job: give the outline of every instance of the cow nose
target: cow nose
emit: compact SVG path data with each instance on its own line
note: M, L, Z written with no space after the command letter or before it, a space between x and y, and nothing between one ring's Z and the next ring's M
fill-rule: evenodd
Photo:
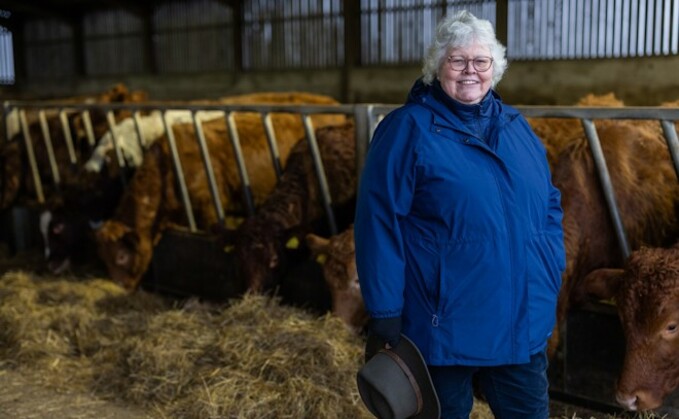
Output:
M636 410L642 411L654 409L660 407L662 403L662 399L658 399L652 392L643 390L638 390L633 394L636 398Z
M637 397L633 395L624 394L618 393L616 397L617 402L626 409L632 411L637 411Z
M644 390L637 390L631 394L626 394L618 393L616 396L616 401L630 411L643 411L658 408L661 404L661 400L658 400L651 392Z

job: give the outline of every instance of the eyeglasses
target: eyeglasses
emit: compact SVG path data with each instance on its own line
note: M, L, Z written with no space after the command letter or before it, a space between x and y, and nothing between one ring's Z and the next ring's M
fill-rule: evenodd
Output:
M456 71L462 71L467 69L469 62L472 62L473 67L476 71L480 72L484 72L490 69L490 68L494 60L490 57L486 57L482 56L471 59L467 59L463 57L459 56L449 56L447 60L451 68Z

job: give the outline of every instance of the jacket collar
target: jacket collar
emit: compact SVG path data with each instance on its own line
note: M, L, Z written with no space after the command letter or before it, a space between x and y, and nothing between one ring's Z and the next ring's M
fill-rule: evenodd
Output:
M409 93L406 104L415 103L419 104L428 108L435 113L437 122L447 124L457 130L469 133L464 124L462 119L466 113L468 117L469 112L480 112L485 116L497 116L499 124L503 125L517 117L520 113L513 108L504 106L500 97L495 91L491 89L481 102L475 105L466 105L456 101L449 97L441 88L438 80L435 80L432 85L425 85L420 77L414 84Z

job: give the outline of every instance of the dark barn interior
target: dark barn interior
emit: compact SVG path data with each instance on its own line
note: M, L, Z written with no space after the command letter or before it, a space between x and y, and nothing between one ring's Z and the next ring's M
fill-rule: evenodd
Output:
M593 189L567 196L576 212L597 199L603 204L592 218L604 217L609 257L586 253L597 237L582 238L574 269L621 268L631 253L645 246L671 247L679 236L679 188L674 186L679 169L679 83L679 2L665 0L311 0L0 0L0 96L3 106L0 128L0 389L0 416L17 417L184 417L189 418L370 417L355 387L355 372L362 363L365 330L333 314L333 289L328 279L328 260L354 266L353 253L311 249L310 233L336 246L353 223L356 187L372 132L381 119L402 102L422 72L422 59L440 17L465 8L494 24L497 37L507 48L508 70L496 88L504 102L517 107L546 146L548 161L567 188L589 175ZM615 386L625 358L626 337L613 301L589 299L569 309L549 372L553 418L679 418L679 391L671 391L658 409L640 413L625 411L616 400ZM303 187L284 189L287 162L295 160L304 168ZM248 267L250 276L277 283L261 297L240 273ZM577 148L589 150L569 163L587 172L566 171L563 156ZM484 401L475 400L473 418L493 418ZM612 147L625 142L635 157L650 155L642 164ZM122 269L120 247L130 250L127 270ZM61 251L71 253L67 264L55 261ZM629 192L647 189L661 191L629 197ZM63 235L58 224L75 226Z

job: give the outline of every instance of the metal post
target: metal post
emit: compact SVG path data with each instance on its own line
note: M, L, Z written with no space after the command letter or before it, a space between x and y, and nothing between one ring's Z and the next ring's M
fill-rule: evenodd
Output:
M356 105L354 112L355 136L356 158L356 163L357 179L359 179L364 165L369 141L372 134L371 121L370 121L373 105Z
M169 144L175 170L175 174L179 185L183 203L187 217L188 224L191 232L196 232L197 229L191 203L187 188L183 170L176 143L172 127L168 122L166 113L163 111L163 120Z
M229 134L233 148L243 190L243 194L248 215L251 216L255 214L255 206L251 187L240 143L239 135L237 131L235 119L235 112L231 111L228 111L227 115L227 123Z
M39 121L43 135L43 138L46 149L51 171L52 172L53 180L54 185L58 188L60 183L60 176L53 149L52 141L46 116L45 111L41 109L39 112Z
M335 235L338 234L334 213L332 206L332 201L323 164L310 115L302 114L302 118L304 125L307 140L310 147L311 154L321 193L322 204L324 208L329 226L331 235Z
M262 114L262 118L265 131L271 154L272 161L276 175L278 181L282 175L282 164L281 164L279 151L277 146L277 142L275 132L273 126L271 113L267 112Z
M35 186L37 198L38 202L42 204L45 202L41 181L34 152L29 127L26 118L25 112L22 108L20 112L20 122L23 133L26 146L27 155L31 171Z
M630 250L623 224L621 219L616 201L610 176L595 126L591 119L582 119L581 121L588 141L594 162L601 184L606 202L607 202L609 211L624 259L629 256Z
M65 142L66 144L71 164L77 164L77 159L74 148L73 141L71 133L70 126L66 112L66 110L62 109L59 112L59 116L63 131Z
M110 131L111 135L112 144L116 155L121 172L124 167L126 167L126 162L122 151L118 142L117 134L116 123L113 111L110 110L106 112L106 116Z
M89 145L93 147L96 145L97 140L95 137L93 129L90 115L89 110L85 110L81 112L83 123L86 133Z
M679 138L678 140L676 129L673 121L665 120L661 120L661 123L666 141L672 158L675 169L675 172L679 179Z
M192 112L192 116L201 154L202 159L214 205L220 223L223 223L225 218L224 212L218 189L216 183L214 172L208 148L206 142L202 125L202 123L197 111Z

